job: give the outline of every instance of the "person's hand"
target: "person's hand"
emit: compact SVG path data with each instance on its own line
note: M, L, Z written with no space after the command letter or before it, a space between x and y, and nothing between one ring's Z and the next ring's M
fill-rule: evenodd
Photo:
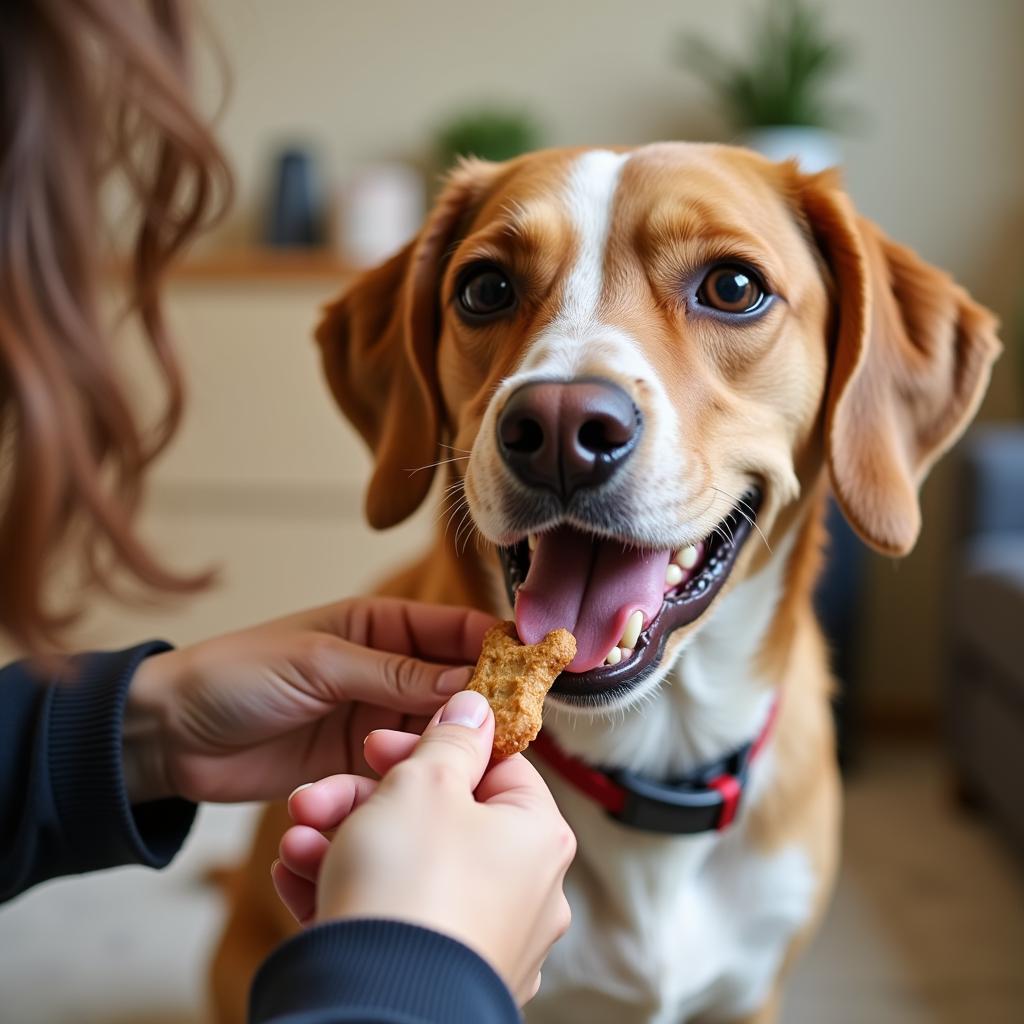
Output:
M354 918L391 918L417 924L454 937L476 951L496 969L521 1005L532 997L539 987L541 966L554 942L567 930L571 916L561 885L575 852L575 840L538 773L521 754L500 760L488 768L495 722L485 698L468 690L455 696L437 713L421 737L388 730L371 733L364 744L367 762L384 777L378 782L360 776L336 775L298 789L288 801L294 825L284 834L272 873L280 898L302 924ZM338 829L331 840L323 834Z
M124 760L129 799L134 803L176 794L193 800L238 801L282 798L299 784L337 772L368 772L362 754L364 737L372 730L422 724L449 695L465 687L486 630L495 620L481 612L382 598L347 600L145 659L130 685L125 716Z

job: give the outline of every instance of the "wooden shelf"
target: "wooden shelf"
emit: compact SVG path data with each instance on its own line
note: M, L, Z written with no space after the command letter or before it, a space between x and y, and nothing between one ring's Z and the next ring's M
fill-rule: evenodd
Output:
M245 249L231 250L187 258L171 271L174 278L180 280L288 280L323 279L338 280L352 276L357 270L330 250L278 249L266 247L255 247Z
M267 247L247 248L215 251L186 257L171 267L170 276L173 282L263 282L342 281L353 276L359 269L346 262L332 250L278 249ZM120 261L113 264L111 271L114 275L123 275L127 265Z

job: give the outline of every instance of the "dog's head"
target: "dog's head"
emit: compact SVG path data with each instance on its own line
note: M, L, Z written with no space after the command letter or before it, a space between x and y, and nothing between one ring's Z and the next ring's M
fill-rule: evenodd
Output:
M554 689L560 700L610 704L659 676L668 638L693 631L720 591L760 568L750 536L773 539L825 467L848 520L867 543L888 555L906 554L919 532L918 487L931 464L961 432L977 407L998 349L994 319L949 278L857 216L833 174L807 176L743 150L710 145L662 144L631 151L569 150L536 153L502 165L468 162L454 173L418 238L385 265L364 275L326 312L318 333L332 392L377 456L366 507L372 525L385 528L407 517L427 495L435 462L448 461L476 532L498 550L522 639L531 642L562 625L576 634L579 654Z

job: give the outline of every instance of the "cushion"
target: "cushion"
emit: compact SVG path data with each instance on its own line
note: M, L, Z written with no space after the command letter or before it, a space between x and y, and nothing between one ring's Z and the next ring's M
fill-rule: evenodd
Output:
M968 545L956 588L956 628L961 639L967 641L976 653L989 659L1007 681L1019 688L1024 699L1024 534L996 534L978 538Z

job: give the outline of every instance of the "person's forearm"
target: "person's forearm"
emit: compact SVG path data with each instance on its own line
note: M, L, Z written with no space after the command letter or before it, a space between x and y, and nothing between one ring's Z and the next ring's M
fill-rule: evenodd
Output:
M0 887L0 901L11 898L40 881L63 874L80 873L121 864L137 863L157 867L165 865L179 849L194 819L195 805L177 799L132 806L125 784L123 752L123 717L127 694L134 672L149 656L168 649L167 644L151 643L127 651L76 656L67 681L43 681L32 675L27 663L15 663L0 670Z
M495 971L481 957L454 939L418 926L390 920L346 920L316 926L286 942L264 964L253 983L249 1024L476 1024L517 1024L521 1019L510 992Z

